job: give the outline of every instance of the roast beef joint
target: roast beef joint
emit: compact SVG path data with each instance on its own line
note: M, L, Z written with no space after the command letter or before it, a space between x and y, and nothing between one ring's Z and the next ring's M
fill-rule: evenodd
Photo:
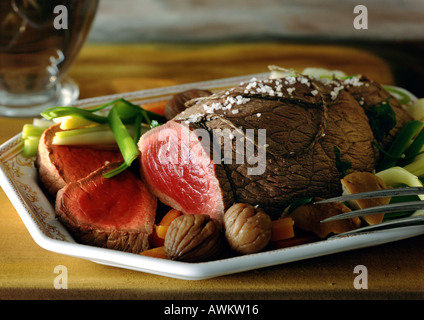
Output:
M268 80L253 80L234 88L186 102L188 108L164 124L147 132L141 138L138 144L141 152L141 174L151 191L159 200L187 214L203 213L221 221L224 212L233 204L240 202L260 207L272 216L278 215L295 199L306 197L330 197L341 193L341 173L336 162L349 163L351 171L373 172L381 154L374 143L388 143L410 118L404 109L394 98L389 99L396 116L396 125L378 142L375 137L366 111L371 107L387 100L390 96L380 85L363 77L331 81L326 84L300 75L283 78ZM249 163L248 152L260 160ZM265 139L261 140L260 132L266 132ZM221 157L218 162L214 156L218 153ZM239 161L241 153L245 155L243 161ZM256 133L249 136L249 131ZM239 139L246 142L239 144Z

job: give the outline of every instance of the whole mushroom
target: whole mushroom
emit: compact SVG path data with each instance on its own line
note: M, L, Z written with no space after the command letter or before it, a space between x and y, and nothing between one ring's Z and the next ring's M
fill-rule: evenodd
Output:
M242 203L237 203L228 209L224 214L223 221L224 233L228 243L233 250L239 253L248 254L258 252L262 250L267 246L271 239L272 231L272 222L270 217L260 208L256 208L250 204Z
M198 214L192 215L187 214L176 217L170 225L166 234L164 246L166 255L169 259L190 262L194 262L211 260L217 257L221 252L221 231L222 227L218 220L210 218L208 215Z

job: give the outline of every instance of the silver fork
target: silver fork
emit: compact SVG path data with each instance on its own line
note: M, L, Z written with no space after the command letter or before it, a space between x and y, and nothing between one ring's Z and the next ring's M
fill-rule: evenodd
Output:
M424 209L424 200L418 201L411 201L378 206L352 211L327 218L321 221L321 223L362 216L383 213L389 213L407 211L414 211ZM401 188L387 189L360 193L341 196L314 202L318 204L322 203L341 202L353 200L378 198L383 197L392 197L408 195L419 195L424 194L424 187L405 187ZM378 224L367 226L333 236L335 237L339 237L351 234L381 229L402 227L407 226L424 224L424 215L415 215L408 217L390 220Z

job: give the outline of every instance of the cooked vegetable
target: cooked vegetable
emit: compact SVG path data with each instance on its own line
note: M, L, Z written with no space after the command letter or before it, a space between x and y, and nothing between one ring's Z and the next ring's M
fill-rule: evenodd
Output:
M82 128L92 126L97 126L98 124L97 122L91 121L77 115L70 115L72 116L67 116L53 119L56 123L60 123L60 128L63 130L69 130L78 128Z
M23 126L22 133L22 138L25 139L29 137L40 137L44 131L45 129L44 127L40 127L33 124L26 124Z
M408 171L404 168L398 167L393 167L386 170L377 173L376 175L383 180L386 185L394 187L399 186L422 187L423 185L419 178L415 175ZM401 212L393 214L386 214L384 219L389 219L403 216L407 216L411 215L411 212ZM424 210L416 210L412 215L422 214ZM394 197L391 202L403 201L398 197ZM424 200L424 195L418 195L417 197L422 200Z
M22 133L24 140L24 150L23 155L27 157L37 155L37 146L39 138L45 129L52 124L51 120L57 123L61 123L60 128L65 131L57 132L55 137L53 143L59 145L76 145L113 146L117 144L123 156L124 161L120 167L104 175L109 178L128 168L131 164L139 155L139 151L136 144L143 133L144 133L150 128L157 126L166 121L165 117L161 115L147 110L124 99L120 98L90 109L83 109L75 107L53 107L47 109L40 114L47 120L39 121L40 125L25 125ZM106 115L96 113L102 111L111 106L111 110ZM28 139L30 136L35 138Z
M57 132L53 140L53 144L58 145L86 145L98 147L103 148L111 147L112 148L117 146L116 140L114 135L108 124L96 125L98 126L61 131ZM127 130L134 138L134 140L150 129L146 124L140 124L136 129L132 126L127 126Z
M393 109L388 100L379 104L372 106L365 110L365 112L369 120L369 123L375 137L379 141L381 141L387 136L391 129L395 127L396 123L396 115Z
M402 129L393 142L383 157L383 158L376 171L381 171L392 167L396 165L396 164L401 158L411 141L418 132L422 127L423 123L421 121L413 120L407 123Z
M387 187L382 179L370 172L364 172L354 171L342 179L341 180L343 195L352 194L377 190L387 189ZM347 201L348 206L357 210L359 209L363 209L380 205L385 205L389 203L391 199L390 197L380 197L382 198L368 199L360 199ZM364 216L361 217L363 221L370 225L376 224L382 222L384 217L384 213L379 213L381 214L376 214Z
M36 155L38 151L38 147L39 137L37 136L28 136L24 141L23 151L23 155L24 157L28 157L35 156Z
M125 161L117 168L111 171L104 174L104 176L108 178L112 177L117 174L130 167L132 163L138 156L140 152L133 138L128 132L121 119L118 113L118 109L114 106L109 112L108 117L109 125L112 131L122 155Z
M421 150L424 145L424 129L421 129L405 152L405 157L402 159L401 164L405 165L411 163L415 158L415 157L421 153Z
M293 212L289 213L285 212L282 216L284 218L288 217L293 219L295 227L305 232L311 232L320 238L323 239L327 238L330 234L337 234L356 229L360 226L361 221L358 217L321 223L321 221L329 217L352 211L344 203L336 202L331 203L323 203L319 204L315 203L311 203L299 206ZM322 198L314 198L314 201L318 201Z
M23 157L31 157L36 155L38 151L38 142L44 130L53 124L52 121L50 121L39 119L34 119L32 124L26 124L23 126L22 133L23 142L22 145Z
M67 116L79 116L85 119L98 123L107 123L108 121L107 117L95 114L93 111L79 108L75 107L67 106L69 107L53 107L45 110L41 114L45 119L50 120Z
M167 259L165 252L165 248L164 246L160 246L158 247L152 248L142 252L141 255L146 256L157 258Z
M175 218L183 214L181 212L175 209L171 209L171 210L167 212L156 227L151 236L151 237L150 241L152 245L157 247L165 245L164 244L164 240L169 226Z
M376 172L376 176L382 179L385 184L389 186L394 187L401 185L405 185L411 187L422 187L423 185L419 178L415 175L408 171L404 168L398 167L393 167L377 173ZM423 201L424 199L424 195L418 195Z
M388 86L382 85L382 87L396 98L401 104L405 105L409 103L410 101L410 96L404 92L391 86Z
M286 239L291 238L295 236L294 229L293 224L294 226L294 220L290 217L285 217L272 221L272 231L271 242L273 242Z
M211 218L207 215L199 214L184 214L174 219L168 229L164 243L166 256L171 259L188 262L196 262L212 260L217 258L222 252L221 224L218 220Z
M420 98L422 99L419 99L413 103L406 106L406 109L411 116L416 120L424 121L424 98Z
M170 209L161 220L158 225L163 226L169 226L175 218L183 214L182 213L182 212L175 209Z
M424 177L424 157L420 157L420 158L405 166L403 168L412 174L418 177Z
M242 203L236 203L225 212L223 219L223 224L224 234L227 241L233 251L243 254L248 254L258 252L264 249L270 242L272 234L272 221L268 214L264 212L261 208L256 208L250 204Z

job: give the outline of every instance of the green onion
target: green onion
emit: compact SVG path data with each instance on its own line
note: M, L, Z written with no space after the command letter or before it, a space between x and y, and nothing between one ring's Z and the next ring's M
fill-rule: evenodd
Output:
M56 121L70 118L70 125L69 129L57 132L53 140L53 144L66 145L95 145L103 147L117 144L124 159L123 163L117 168L104 174L105 177L111 177L130 167L132 162L138 157L139 153L137 143L143 133L151 128L160 124L166 122L166 118L160 115L142 108L122 98L119 98L99 106L88 109L83 109L75 107L53 107L47 109L40 114L46 119L51 120L56 119ZM27 125L23 131L24 141L27 145L24 155L36 155L38 146L38 140L45 128L43 130ZM103 110L111 106L109 113L105 116L94 113ZM35 148L34 140L37 140L37 148ZM27 139L32 137L36 134L36 139Z
M290 214L293 213L294 210L301 206L309 204L313 202L314 198L315 197L307 197L305 198L300 198L293 201L288 208L287 212Z
M163 123L166 122L166 118L163 116L153 112L146 110L141 107L137 105L133 104L127 100L123 99L118 99L117 101L117 105L119 109L119 113L125 123L126 118L130 120L139 113L141 113L145 123L149 125L151 124L151 121L155 120L159 122L159 123Z
M130 167L132 162L138 157L139 153L136 143L127 130L120 117L119 118L118 109L115 105L109 112L108 117L109 125L113 133L124 160L120 167L104 174L105 177L108 178L112 177Z
M340 149L336 146L334 146L335 160L336 167L338 171L340 174L341 178L345 177L348 170L349 170L352 168L352 164L348 161L343 161L341 160L341 156Z
M416 156L420 154L421 150L424 145L424 128L420 130L420 131L414 139L410 145L405 152L405 158L401 160L401 165L403 166L408 164L412 162Z
M154 128L161 125L158 121L154 120L152 120L150 126L150 128Z
M40 114L45 118L45 119L50 120L60 117L68 116L73 115L77 115L82 117L88 120L93 121L99 123L107 123L108 121L107 117L102 116L95 114L91 111L88 110L75 107L54 107L47 109Z
M407 104L409 103L411 99L409 95L402 91L395 88L391 86L387 86L383 85L382 87L391 94L394 95L397 100L402 104Z
M389 168L395 166L398 160L400 159L407 148L411 140L417 133L422 127L423 123L417 120L412 120L407 123L402 129L393 142L387 152L390 155L385 155L382 160L378 167L377 171L381 171Z
M382 141L389 133L396 124L396 115L392 107L389 102L390 98L376 105L371 106L365 110L365 112L369 120L370 127L377 141Z

